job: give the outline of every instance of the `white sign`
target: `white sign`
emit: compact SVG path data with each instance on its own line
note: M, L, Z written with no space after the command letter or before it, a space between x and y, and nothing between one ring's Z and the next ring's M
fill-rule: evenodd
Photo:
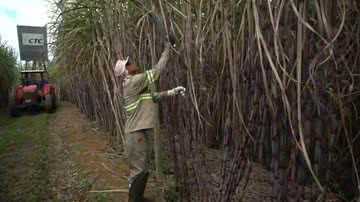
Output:
M22 41L24 46L44 46L44 38L43 34L29 33L22 33Z
M42 61L47 61L48 59L47 34L47 28L46 26L42 27L38 27L28 26L17 25L18 36L19 42L20 58L21 60L30 61L35 61L33 60Z

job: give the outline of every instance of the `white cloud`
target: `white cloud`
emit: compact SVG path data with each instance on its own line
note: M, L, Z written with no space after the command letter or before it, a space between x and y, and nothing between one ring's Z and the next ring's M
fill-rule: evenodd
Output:
M8 45L12 46L18 54L18 46L17 31L16 26L19 25L38 26L42 26L46 25L49 21L49 14L48 9L49 3L45 0L0 0L0 33L3 41L8 41ZM11 17L5 12L1 12L5 10L10 10L16 12L16 18Z
M5 15L1 15L0 13L0 33L2 40L2 41L6 41L8 45L16 49L18 48L18 42L16 26L14 20ZM14 26L15 24L15 28Z

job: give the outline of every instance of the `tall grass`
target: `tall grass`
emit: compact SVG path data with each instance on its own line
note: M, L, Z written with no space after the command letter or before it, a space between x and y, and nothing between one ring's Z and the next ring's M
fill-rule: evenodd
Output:
M6 43L7 42L2 40L0 35L0 89L0 107L4 105L8 102L8 94L15 81L16 77L16 56L14 51L12 47L11 47Z
M162 50L164 42L162 35L149 19L150 12L159 16L167 32L176 35L177 45L172 54L172 58L160 82L160 90L179 85L185 86L189 89L187 98L172 99L162 105L162 122L169 134L171 151L182 201L226 201L237 200L237 191L245 187L246 183L239 183L247 180L254 161L259 162L271 170L273 187L271 200L276 201L329 199L329 194L335 190L331 187L334 180L348 193L346 197L352 198L359 194L359 141L358 135L359 77L360 23L360 5L356 0L340 1L310 0L306 1L288 0L210 1L206 0L194 1L172 0L167 1L113 0L72 0L54 8L55 17L51 30L55 38L53 47L57 65L63 75L58 81L64 98L73 101L90 118L97 121L120 142L124 141L123 127L124 117L122 107L121 82L114 77L112 70L116 60L129 55L142 66L154 64ZM219 175L214 176L208 168L206 150L210 147L219 147L223 154ZM305 191L306 186L313 187L311 193Z
M15 80L16 76L16 56L14 51L13 48L8 45L7 45L6 41L3 41L0 35L0 73L1 71L0 78L0 91L3 90L8 90L12 85Z

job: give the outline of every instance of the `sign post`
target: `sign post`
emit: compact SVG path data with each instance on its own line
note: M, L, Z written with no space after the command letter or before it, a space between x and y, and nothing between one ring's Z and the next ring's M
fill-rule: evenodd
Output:
M22 60L29 61L48 61L47 35L47 29L46 27L42 27L22 26L18 25L17 27L19 44L20 55L20 59Z

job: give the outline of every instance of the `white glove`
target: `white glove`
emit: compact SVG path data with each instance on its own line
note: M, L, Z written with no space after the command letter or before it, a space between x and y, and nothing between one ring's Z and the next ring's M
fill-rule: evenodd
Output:
M179 86L175 88L167 91L167 94L170 96L172 96L180 94L183 96L185 96L186 88L182 87L183 86Z

